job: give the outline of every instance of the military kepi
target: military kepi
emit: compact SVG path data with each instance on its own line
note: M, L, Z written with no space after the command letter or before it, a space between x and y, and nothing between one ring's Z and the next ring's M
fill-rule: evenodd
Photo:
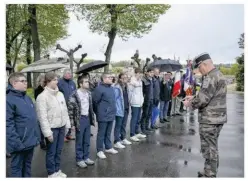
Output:
M194 59L193 63L194 67L194 68L198 68L198 67L200 64L201 63L206 60L209 59L211 59L210 55L207 53L203 53L199 55Z

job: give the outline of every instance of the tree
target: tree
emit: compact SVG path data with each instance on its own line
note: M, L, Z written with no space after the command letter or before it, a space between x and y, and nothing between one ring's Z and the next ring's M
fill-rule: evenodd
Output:
M89 27L91 31L101 34L103 33L108 36L109 40L108 45L105 52L105 60L108 64L111 58L112 48L114 44L115 37L118 35L120 37L124 40L127 40L130 36L141 38L142 34L146 34L150 32L152 28L152 25L158 21L160 15L165 14L170 7L170 5L163 4L159 5L154 5L124 4L105 4L94 5L73 5L73 10L78 18L79 19L86 19L89 23ZM104 70L107 73L109 69L109 66L106 66Z
M86 56L84 55L85 57L82 56L81 60L78 62L75 61L74 57L74 53L80 49L81 47L82 49L82 45L79 44L75 49L71 49L68 51L62 48L60 44L57 44L56 50L57 49L61 51L66 53L69 58L70 66L72 76L73 78L73 66L74 68L73 63L74 62L78 65L76 66L80 66L80 63L81 65L83 59L87 56L87 53Z
M30 26L28 22L30 18L28 10L29 4L7 4L6 7L6 58L7 62L15 68L16 63L20 58L20 57L26 60L26 53L27 43L26 39L27 31L29 30ZM36 4L36 17L40 42L40 55L45 54L49 48L53 47L59 39L63 38L68 36L67 31L67 27L69 18L68 11L65 6L66 5L60 4ZM33 56L31 56L31 63L33 59ZM32 41L31 44L32 47Z
M16 51L20 46L16 44L18 44L18 40L21 40L17 38L21 35L27 24L27 23L24 19L20 18L23 14L24 11L23 10L24 5L20 5L11 4L7 5L6 6L6 59L7 63L11 65L13 68L13 72L14 70L17 58L15 58L15 61L12 61L17 54L18 56L18 52ZM15 49L15 51L11 51L11 48ZM16 52L12 54L11 53L11 52ZM23 41L24 40L20 41L23 42Z
M40 42L38 30L37 19L36 10L36 6L35 4L31 4L28 6L29 18L30 18L28 23L30 27L31 31L31 34L33 46L34 57L34 61L36 61L40 60L41 55ZM34 73L33 80L33 85L36 86L36 80L39 74Z
M237 71L238 73L239 65L236 63L232 65L230 71L231 75L236 75Z
M237 85L236 90L239 91L244 91L244 53L242 53L241 56L237 57L236 60L238 64L238 70L236 74L236 79ZM243 49L244 49L244 33L242 33L238 43L240 48Z

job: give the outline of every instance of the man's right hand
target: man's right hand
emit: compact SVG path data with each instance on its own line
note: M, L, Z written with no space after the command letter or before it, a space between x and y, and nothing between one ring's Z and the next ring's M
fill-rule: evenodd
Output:
M48 142L51 142L52 144L53 140L53 136L50 136L46 138L50 141Z

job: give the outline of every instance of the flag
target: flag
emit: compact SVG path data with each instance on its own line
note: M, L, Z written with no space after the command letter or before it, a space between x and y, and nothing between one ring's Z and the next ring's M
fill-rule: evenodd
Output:
M190 95L194 94L193 93L193 86L192 88L193 80L193 76L190 66L187 67L189 68L187 68L185 77L184 82L184 91L185 91L187 96Z
M175 75L174 85L172 95L173 98L177 97L180 93L181 87L181 85L180 72L176 72Z

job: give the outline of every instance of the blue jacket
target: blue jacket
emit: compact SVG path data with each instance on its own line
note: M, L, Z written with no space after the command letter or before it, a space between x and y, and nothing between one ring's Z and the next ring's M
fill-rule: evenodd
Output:
M116 106L116 116L123 117L124 117L124 101L123 92L121 87L120 84L116 84L114 87L115 94Z
M114 88L110 85L103 84L101 83L100 85L96 87L92 94L93 104L93 108L98 122L104 122L113 121L115 120L116 112L116 105Z
M23 92L16 90L11 86L7 87L6 106L6 135L7 153L11 153L30 149L38 145L40 141L40 135L39 128L37 120L36 111L33 103L30 97L27 96L25 92Z
M58 84L59 91L63 93L64 97L66 102L68 102L70 95L72 95L72 94L76 89L76 85L73 80L67 80L63 78L61 79L59 79Z

